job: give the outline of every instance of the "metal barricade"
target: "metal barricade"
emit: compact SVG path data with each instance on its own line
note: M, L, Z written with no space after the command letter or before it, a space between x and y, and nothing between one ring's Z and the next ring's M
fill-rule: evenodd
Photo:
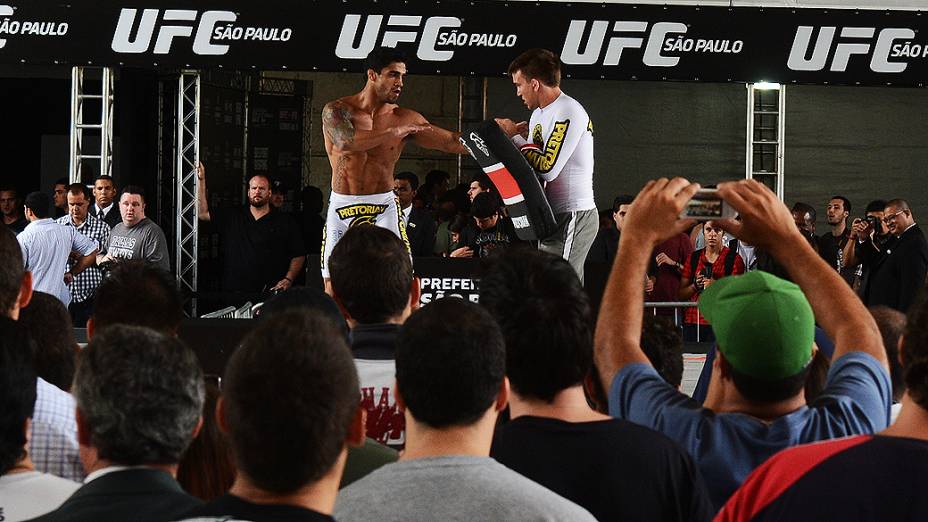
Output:
M673 320L674 324L683 329L685 324L685 310L689 308L693 308L697 306L698 302L687 301L681 302L644 302L645 313L648 313L650 308L651 315L658 316L658 309L673 309ZM706 342L702 335L704 327L697 322L693 325L696 337L695 342Z

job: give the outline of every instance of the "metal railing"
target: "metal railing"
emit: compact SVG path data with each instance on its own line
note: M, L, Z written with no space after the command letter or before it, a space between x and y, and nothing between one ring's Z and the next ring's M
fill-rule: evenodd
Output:
M673 320L675 325L682 328L685 324L685 313L686 309L696 307L699 303L690 301L680 301L676 302L645 302L644 307L647 314L650 308L651 315L658 316L658 309L673 309ZM704 325L700 325L698 321L693 325L696 337L695 342L705 342L702 335Z

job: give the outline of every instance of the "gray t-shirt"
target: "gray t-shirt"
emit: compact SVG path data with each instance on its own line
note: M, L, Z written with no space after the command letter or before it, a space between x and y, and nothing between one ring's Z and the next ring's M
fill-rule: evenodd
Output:
M0 520L11 522L26 520L45 514L56 509L81 486L78 483L36 471L13 473L0 476Z
M447 456L402 461L384 466L339 492L333 516L341 522L365 521L392 522L425 520L460 521L488 520L524 521L569 521L573 522L596 521L588 511L504 466L489 457Z
M148 218L145 218L129 229L122 221L112 228L107 249L108 254L117 259L140 259L151 263L166 271L170 271L170 261L166 238L161 228Z

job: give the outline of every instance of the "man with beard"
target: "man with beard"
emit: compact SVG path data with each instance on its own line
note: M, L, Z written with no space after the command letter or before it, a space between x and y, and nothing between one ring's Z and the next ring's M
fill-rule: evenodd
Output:
M820 256L833 268L840 273L845 280L849 282L853 282L854 270L846 266L844 255L844 249L848 241L851 229L846 223L852 207L849 200L843 196L838 195L831 197L826 210L826 220L831 230L818 237L818 248Z
M332 189L323 239L322 273L325 280L329 279L328 259L335 245L351 226L364 223L372 224L391 230L409 246L405 225L394 192L394 168L406 144L411 141L424 148L459 154L467 152L459 140L460 135L431 125L419 112L399 107L397 103L406 75L406 59L400 51L390 48L381 48L373 51L365 61L366 85L359 93L326 103L322 113L325 147L332 169Z
M293 219L270 205L270 180L264 175L253 175L248 182L247 205L238 207L210 209L207 200L205 166L201 163L198 168L198 216L200 220L213 222L220 235L220 254L222 262L221 290L229 292L246 292L253 293L288 289L303 268L306 252L300 231Z

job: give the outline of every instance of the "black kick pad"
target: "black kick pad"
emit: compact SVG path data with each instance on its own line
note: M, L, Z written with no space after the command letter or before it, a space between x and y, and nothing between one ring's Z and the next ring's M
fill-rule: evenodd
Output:
M502 131L494 120L490 119L481 123L474 129L462 134L461 141L481 168L491 179L508 210L519 239L528 241L545 239L555 234L557 227L554 215L535 172L512 142Z

